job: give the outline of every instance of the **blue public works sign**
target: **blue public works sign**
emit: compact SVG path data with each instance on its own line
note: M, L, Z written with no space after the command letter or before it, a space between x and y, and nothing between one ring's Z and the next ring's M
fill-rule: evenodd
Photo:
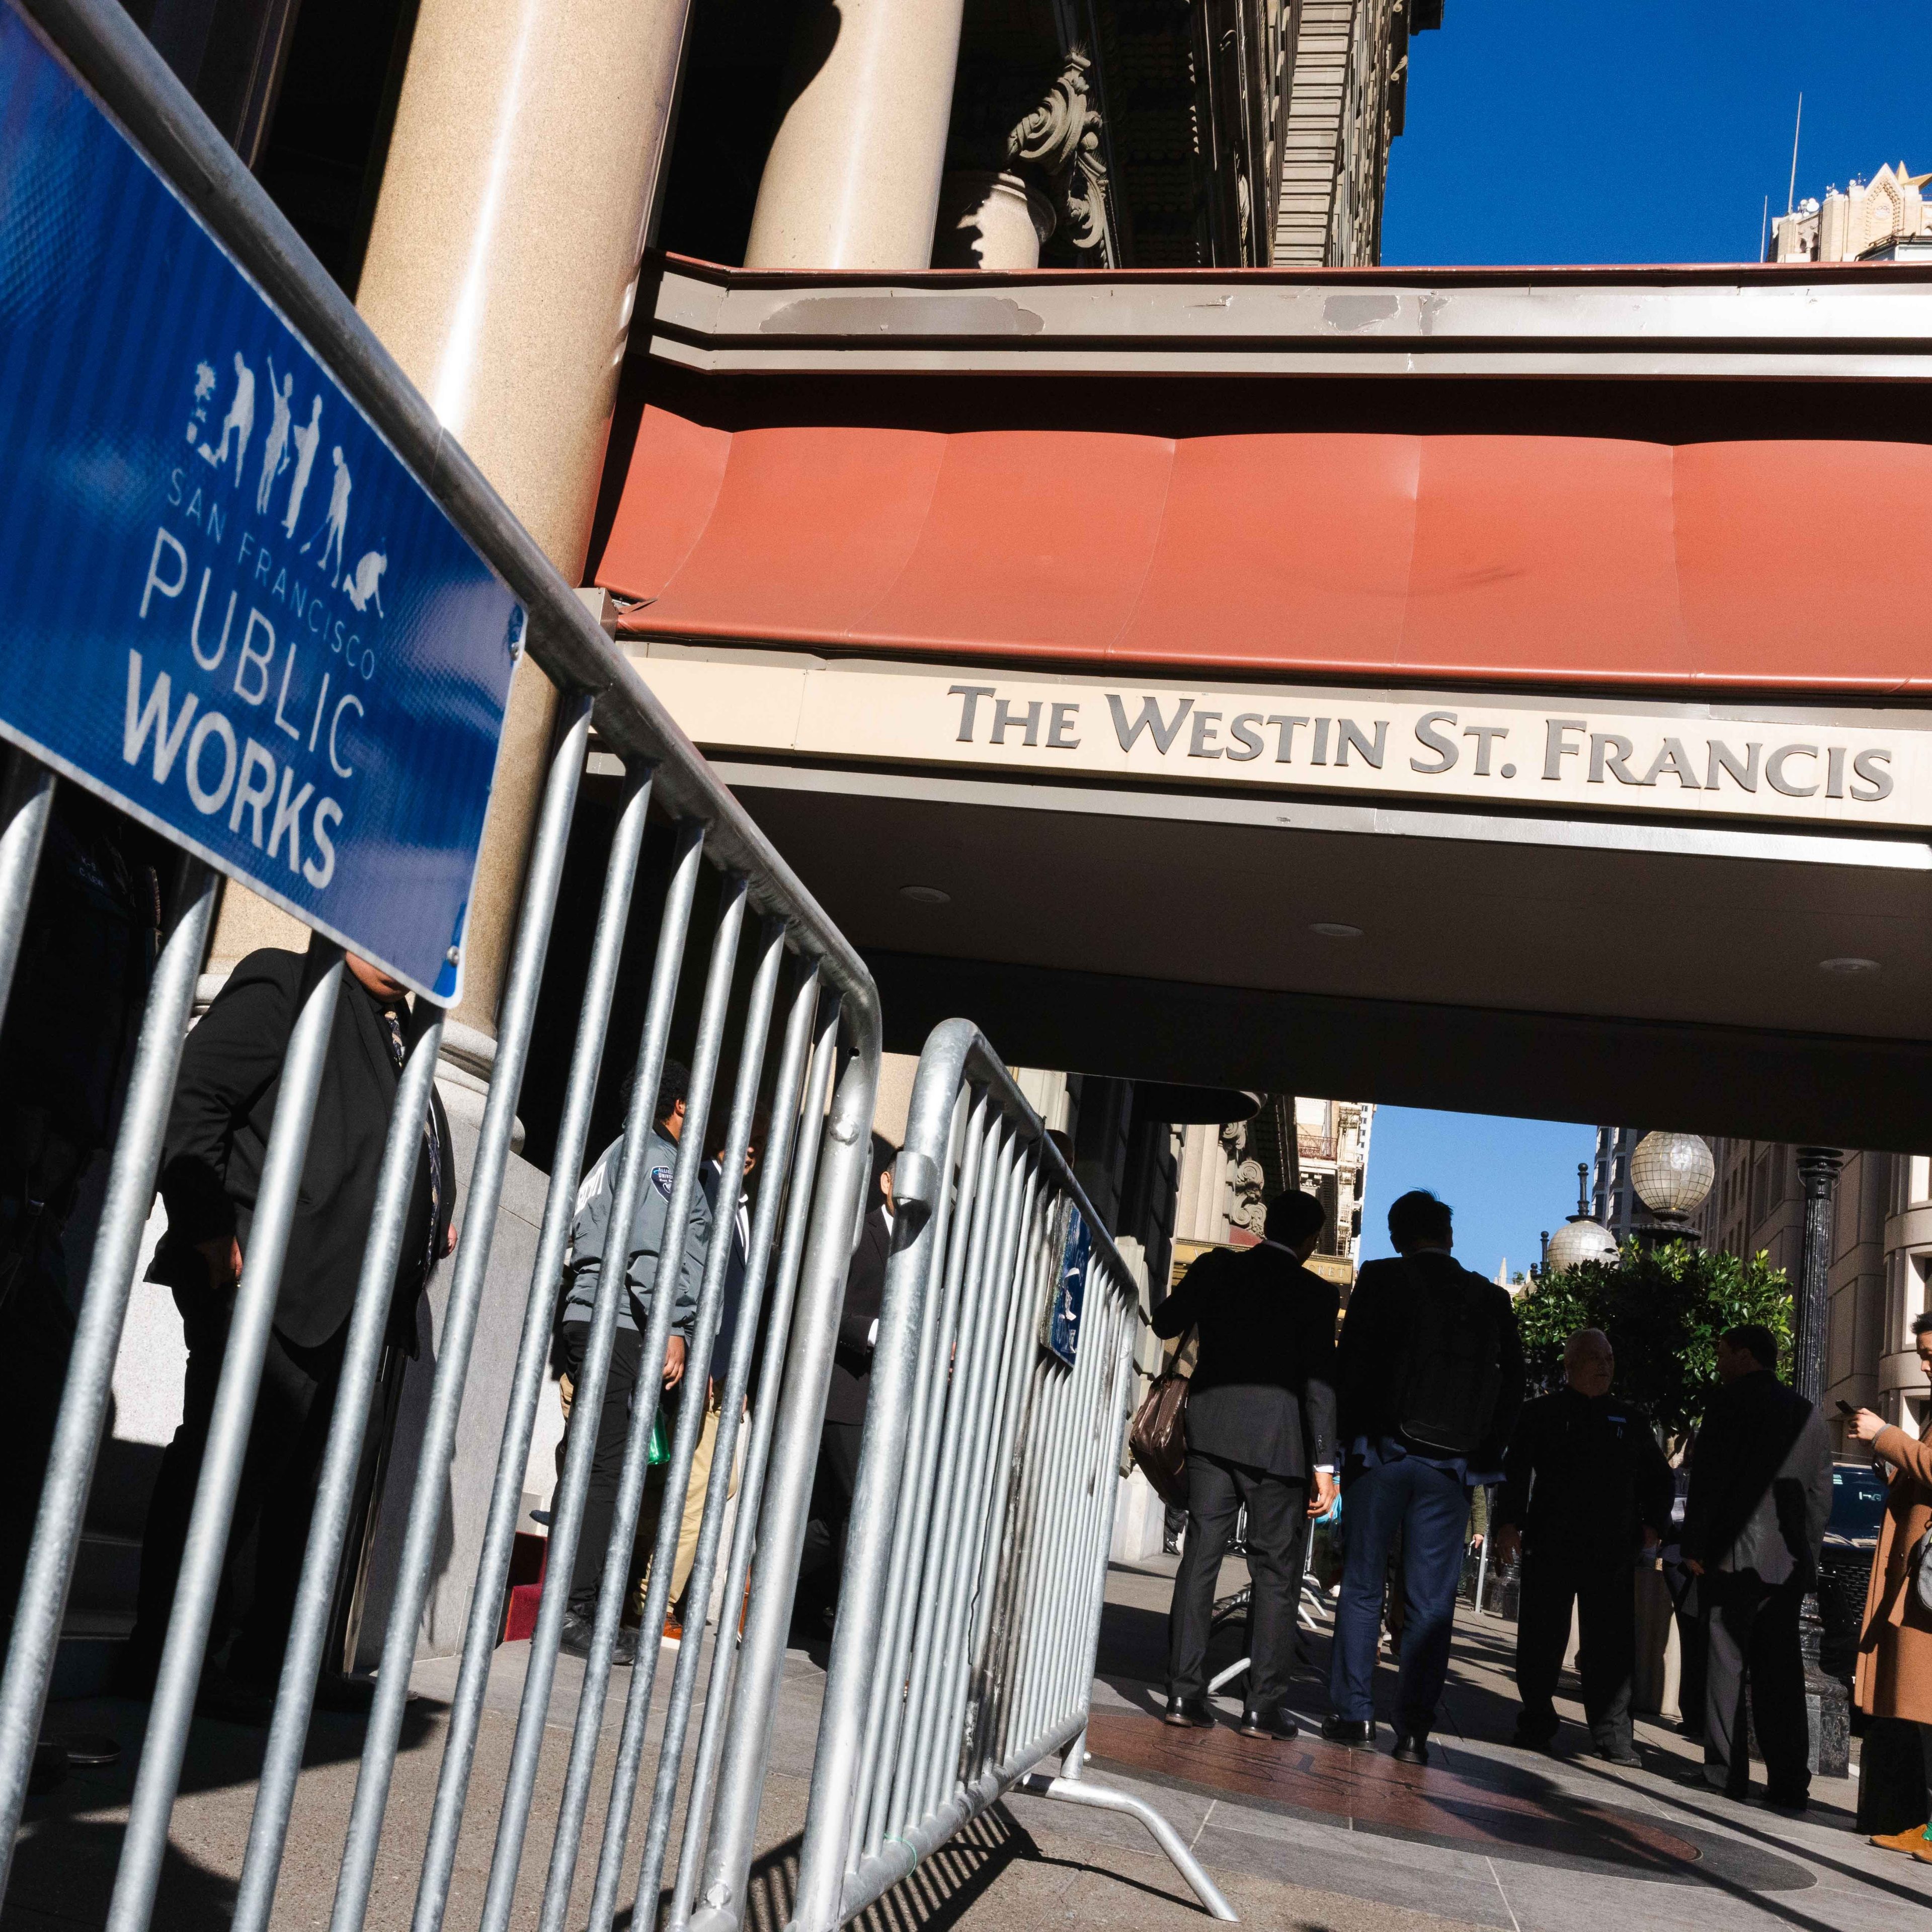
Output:
M513 597L274 308L10 5L0 6L0 731L439 1000L456 998L464 924L524 616Z

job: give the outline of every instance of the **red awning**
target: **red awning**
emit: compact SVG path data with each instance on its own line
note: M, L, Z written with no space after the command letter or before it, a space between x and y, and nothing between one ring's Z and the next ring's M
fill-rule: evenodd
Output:
M1669 443L1576 436L1276 432L1178 437L1060 429L957 431L839 424L716 428L653 406L646 409L597 580L622 596L650 600L625 621L631 634L766 641L886 652L1140 665L1150 672L1882 692L1932 690L1917 506L1932 500L1932 449L1918 443L1807 440Z

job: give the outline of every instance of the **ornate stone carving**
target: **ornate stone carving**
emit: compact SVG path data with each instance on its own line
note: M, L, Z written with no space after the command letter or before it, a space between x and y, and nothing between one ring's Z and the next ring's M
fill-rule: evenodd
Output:
M1104 238L1106 172L1100 141L1101 116L1092 97L1092 61L1078 49L1067 53L1061 70L1041 97L1015 86L1011 74L981 72L962 77L956 104L950 165L954 170L1016 175L1046 197L1071 244L1082 250L1099 248Z
M1099 246L1103 231L1106 172L1100 146L1101 116L1090 98L1091 62L1077 49L1068 53L1064 67L1040 104L1015 127L1009 138L1009 152L1015 165L1038 170L1074 246L1085 250Z
M1249 1152L1246 1124L1231 1123L1222 1126L1220 1136L1228 1163L1232 1198L1229 1210L1230 1226L1249 1231L1258 1238L1263 1235L1266 1206L1266 1175L1262 1164Z

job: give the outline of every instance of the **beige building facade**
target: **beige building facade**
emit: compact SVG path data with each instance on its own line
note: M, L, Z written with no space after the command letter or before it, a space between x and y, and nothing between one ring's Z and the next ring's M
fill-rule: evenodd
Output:
M464 448L569 582L584 584L608 530L638 406L624 392L649 320L659 249L726 265L783 271L1078 270L1268 266L1286 203L1318 237L1283 254L1294 262L1372 260L1388 142L1400 128L1399 74L1412 26L1434 25L1434 0L693 0L688 8L643 0L240 0L196 8L128 0L128 10ZM498 1006L554 706L551 690L527 657L518 670L464 946L464 995L446 1029L440 1076L464 1186L494 1056ZM1068 1130L1095 1207L1153 1284L1167 1280L1180 1136L1246 1110L1226 1089L1160 1096L1101 1072L1024 1076L1048 1124ZM520 1108L529 1132L506 1179L486 1292L505 1318L484 1322L465 1399L479 1442L502 1406L541 1215L562 1052L541 1026ZM166 1441L181 1414L181 1324L164 1290L137 1288L116 1399L146 1450ZM307 944L294 920L231 884L201 989L205 1001L251 950ZM454 1475L452 1593L431 1604L430 1647L452 1645L488 1483L488 1456ZM547 1490L553 1442L540 1430L528 1483Z
M1264 1095L1250 1119L1216 1126L1192 1125L1174 1130L1177 1184L1173 1228L1174 1267L1177 1276L1195 1255L1209 1246L1251 1246L1262 1238L1267 1202L1290 1187L1301 1188L1320 1200L1329 1218L1311 1265L1347 1292L1358 1268L1361 1225L1374 1103L1283 1094Z
M1838 1401L1873 1408L1915 1434L1923 1434L1928 1422L1928 1388L1912 1351L1912 1320L1932 1306L1927 1282L1932 1273L1932 1162L1925 1156L1854 1150L1846 1154L1833 1192L1829 1322L1825 1374L1825 1401L1834 1420ZM1711 1194L1695 1220L1706 1245L1743 1258L1760 1253L1796 1282L1800 1272L1805 1204L1795 1148L1784 1144L1718 1136L1710 1142L1718 1171Z
M1384 190L1390 144L1403 130L1406 108L1410 33L1442 25L1443 0L1303 0L1282 10L1292 16L1292 60L1284 59L1285 82L1280 116L1281 157L1270 261L1278 266L1362 267L1379 261Z
M129 8L520 520L573 580L586 568L644 250L652 240L716 262L802 269L1364 265L1377 260L1388 144L1402 130L1410 32L1440 25L1443 0L1204 0L1197 6L1064 0L694 0L687 34L681 10L631 0L548 0L535 11L506 0L362 0L341 11L266 0L186 13L133 0ZM466 947L466 992L452 1036L467 1078L486 1071L552 698L529 662L520 668ZM238 886L230 888L211 964L218 976L257 945L301 943L295 922ZM673 98L686 100L668 152Z

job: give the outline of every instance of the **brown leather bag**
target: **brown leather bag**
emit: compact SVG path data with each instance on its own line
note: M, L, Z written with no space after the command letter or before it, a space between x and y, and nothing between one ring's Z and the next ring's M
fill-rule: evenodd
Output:
M1162 1502L1171 1508L1185 1508L1187 1502L1185 1417L1190 1383L1186 1376L1171 1370L1155 1378L1134 1417L1130 1433L1130 1445L1135 1460Z

